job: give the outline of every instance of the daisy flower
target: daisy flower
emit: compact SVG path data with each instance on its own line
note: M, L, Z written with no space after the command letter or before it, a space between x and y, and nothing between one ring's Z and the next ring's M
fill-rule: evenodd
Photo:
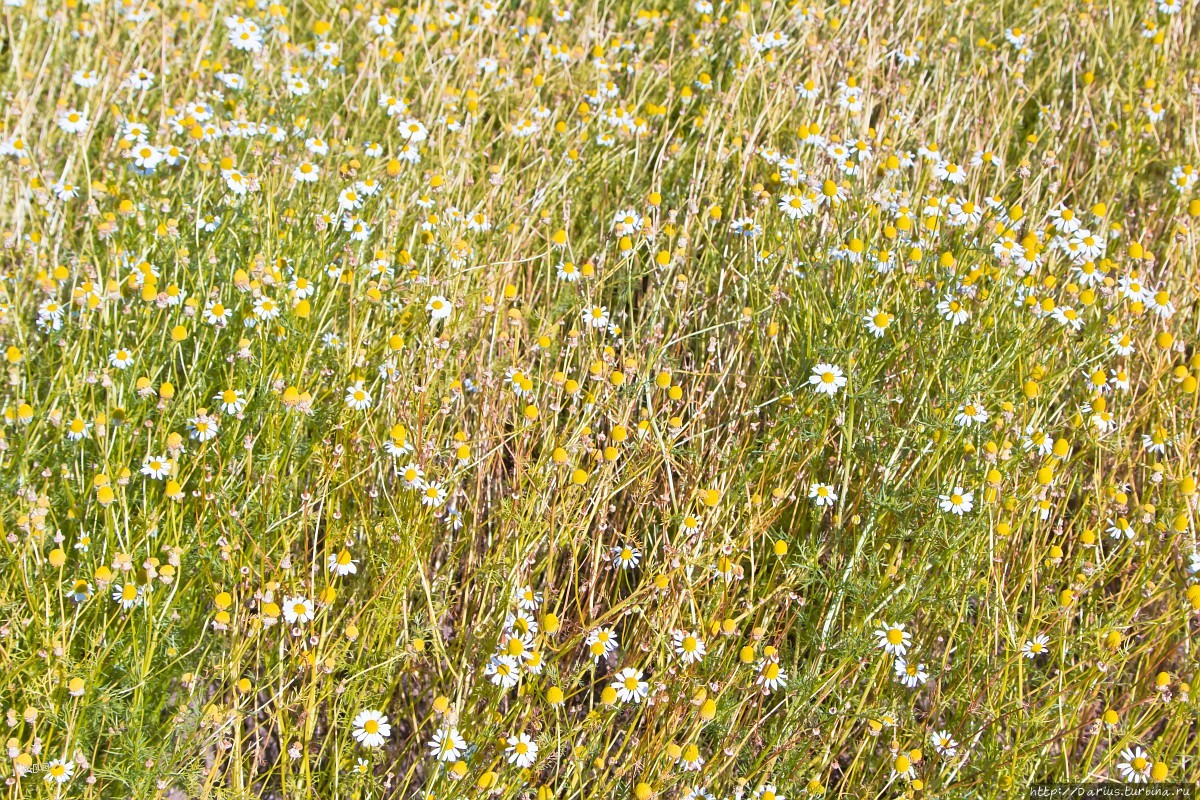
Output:
M424 482L421 490L421 503L427 507L438 508L445 502L447 495L447 491L440 483L432 482Z
M973 510L973 492L965 491L960 487L956 487L950 494L939 496L939 504L942 511L948 513L952 513L960 516Z
M155 480L161 480L167 477L171 471L171 461L163 456L147 455L143 460L141 468L141 473Z
M88 436L91 428L91 423L87 422L81 418L77 416L67 425L66 434L68 439L72 441L80 441Z
M884 624L874 632L877 642L877 646L892 655L903 656L911 644L912 637L910 632L905 630L905 625L901 623Z
M484 673L494 685L507 689L516 685L520 679L520 663L515 657L508 655L493 655L484 669Z
M212 301L205 307L204 316L205 321L212 325L220 327L225 325L230 319L232 315L232 310L228 307L218 301Z
M204 413L201 413L189 420L188 430L192 439L202 442L206 442L216 438L219 433L219 424L217 419Z
M868 331L877 338L881 338L894 321L893 315L876 309L873 309L864 316L864 323Z
M399 469L398 472L400 478L407 488L419 490L424 486L424 473L421 467L415 464L411 463Z
M957 754L958 743L944 729L933 733L930 738L931 743L938 754L948 758L952 758Z
M607 328L609 324L609 314L607 308L602 306L591 306L583 311L583 322L594 330L602 330Z
M639 549L630 545L623 546L614 546L611 551L613 564L622 569L631 569L637 567L640 561L641 554Z
M818 394L825 394L833 397L838 391L846 386L847 380L840 367L826 363L818 363L812 369L808 382Z
M754 800L787 800L784 796L780 794L775 784L771 783L758 785L754 792Z
M69 134L78 134L86 131L89 123L87 116L82 112L73 108L60 111L57 120L59 127L65 132Z
M312 601L302 596L286 596L284 600L282 609L285 620L292 625L303 625L314 619L314 607Z
M951 322L953 326L957 326L966 322L969 317L969 313L958 299L948 294L944 299L937 304L937 310L940 316L944 319Z
M1033 638L1025 642L1022 648L1022 654L1027 658L1032 659L1047 652L1048 651L1049 637L1044 634L1038 634Z
M955 416L955 423L962 427L969 427L973 425L986 423L989 418L989 414L979 401L972 401L960 405L959 409Z
M909 688L916 688L924 684L929 677L924 664L908 661L902 657L897 657L894 663L893 668L896 680Z
M1107 530L1111 538L1120 539L1132 540L1136 538L1136 531L1130 522L1124 517L1116 517L1110 524Z
M453 306L447 298L439 295L435 295L429 299L426 305L426 310L433 322L446 320L450 317L453 310Z
M706 653L706 644L696 633L682 630L676 630L672 633L673 647L676 656L685 664L694 664L702 660Z
M526 733L521 733L507 739L506 755L509 763L523 769L531 768L537 760L538 746Z
M115 586L112 595L113 600L119 604L123 610L128 610L138 605L142 597L142 593L138 586L131 582L126 582L122 584Z
M44 780L49 783L64 784L70 780L73 774L75 766L74 762L63 759L54 759L46 764L46 774Z
M818 508L831 506L837 501L837 495L831 485L819 483L813 483L810 487L808 496Z
M357 573L357 563L348 550L342 549L338 553L329 555L327 562L329 571L340 577Z
M693 744L689 744L682 749L678 761L680 766L683 771L699 771L703 766L705 762L697 745Z
M762 659L758 662L757 669L758 674L755 682L762 688L763 693L768 695L786 686L787 678L786 673L779 664L776 657Z
M518 605L520 609L528 611L536 611L540 606L542 602L542 593L535 591L528 585L524 585L514 592L514 600Z
M365 390L363 381L358 381L346 388L345 401L346 405L354 410L361 411L371 408L372 399L370 393Z
M410 118L400 123L398 127L400 136L403 140L412 144L418 144L426 140L428 136L428 130L424 124L418 120Z
M597 661L613 652L618 647L618 639L615 631L611 628L599 628L591 630L584 641L591 654Z
M108 361L110 365L119 370L124 370L134 363L133 355L130 351L123 349L112 350L108 357Z
M947 182L953 185L962 185L967 179L966 171L956 163L946 160L942 160L935 165L934 172L934 176L940 180Z
M642 680L643 672L632 667L623 669L616 673L614 682L610 685L616 692L619 699L623 702L641 703L648 693L649 687L648 683Z
M356 715L352 723L354 739L365 748L376 748L382 746L390 735L391 729L386 715L379 711L373 710L363 710Z
M213 400L224 413L231 415L235 415L241 413L245 409L247 402L245 394L239 390L227 389L214 396Z
M431 740L427 744L433 756L440 762L455 762L464 754L467 748L466 741L455 727L438 728Z
M1118 765L1118 770L1123 780L1133 783L1143 783L1148 781L1152 765L1149 754L1139 745L1132 748L1127 748L1121 752L1120 757L1121 761Z

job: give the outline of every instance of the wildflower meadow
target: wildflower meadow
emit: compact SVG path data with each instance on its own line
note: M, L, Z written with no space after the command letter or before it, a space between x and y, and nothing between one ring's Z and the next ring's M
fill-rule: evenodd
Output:
M798 800L805 798L1023 798L1034 782L1200 782L1200 495L1200 8L1195 0L831 0L415 0L403 4L224 0L4 0L0 16L0 533L0 774L8 798L155 798Z

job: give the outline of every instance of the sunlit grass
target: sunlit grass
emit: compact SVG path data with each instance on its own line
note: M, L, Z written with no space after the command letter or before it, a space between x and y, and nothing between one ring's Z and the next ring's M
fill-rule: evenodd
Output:
M1200 773L1193 680L1200 595L1196 486L1200 470L1196 136L1200 30L1192 4L805 3L335 6L12 0L3 15L0 344L7 360L1 435L0 691L8 725L8 794L107 797L753 798L1018 796L1033 781L1195 780Z

